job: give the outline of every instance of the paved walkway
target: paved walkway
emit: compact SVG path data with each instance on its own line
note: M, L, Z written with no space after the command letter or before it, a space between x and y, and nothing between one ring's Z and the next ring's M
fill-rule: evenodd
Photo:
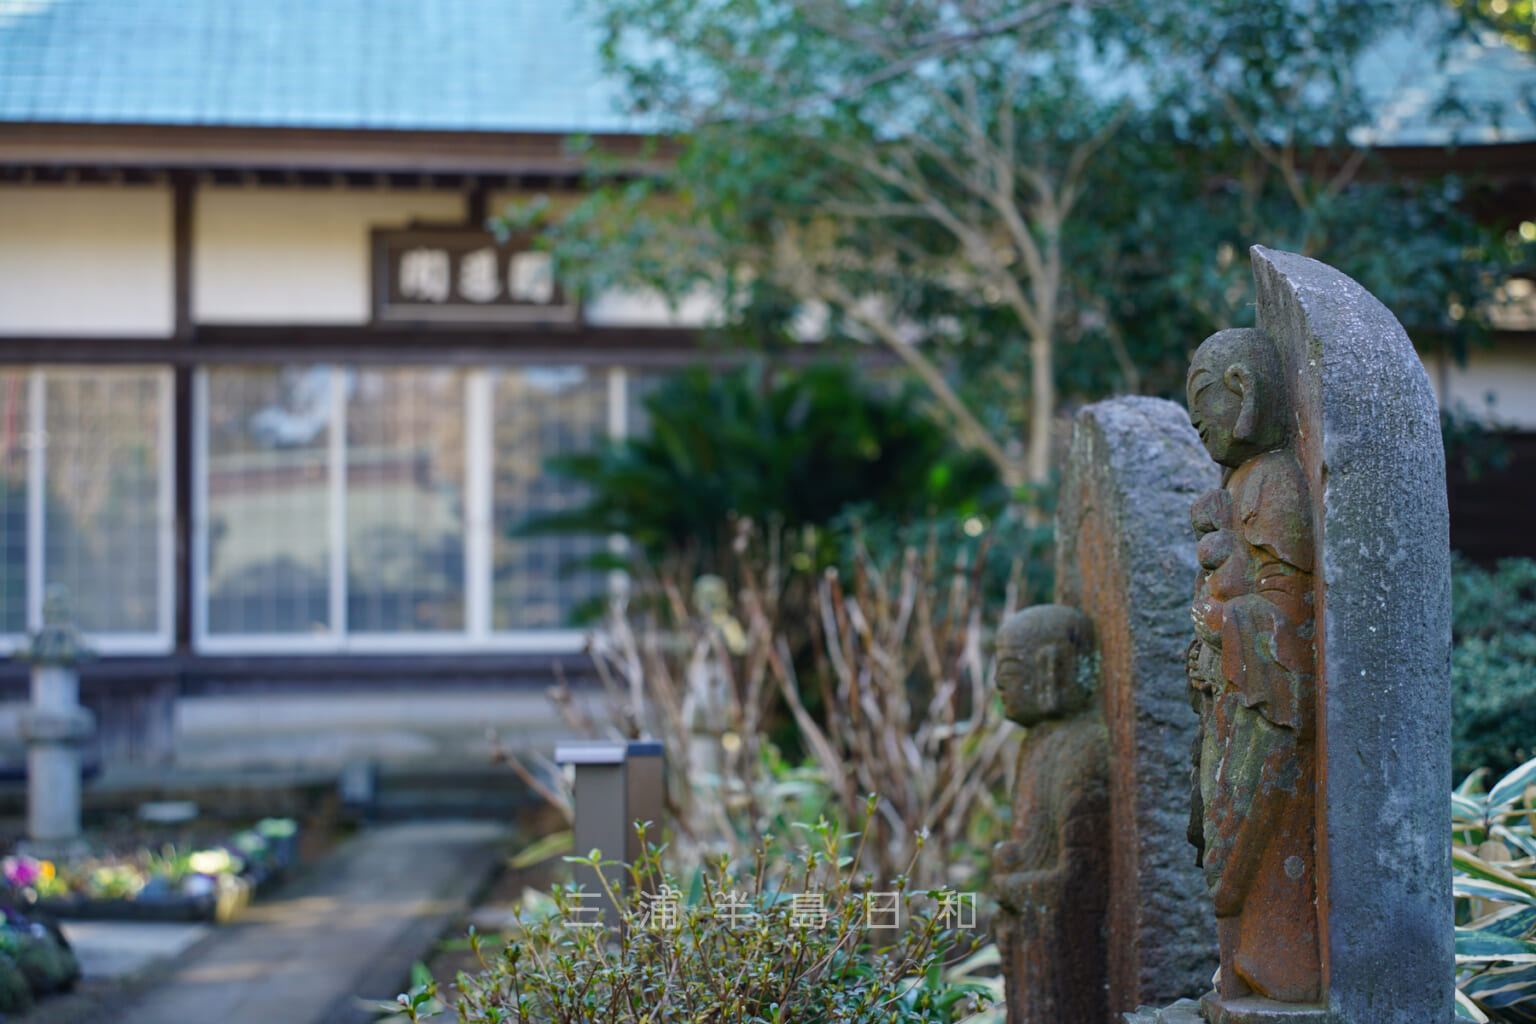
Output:
M489 823L406 823L369 828L308 869L299 879L248 908L236 922L211 931L162 969L151 973L152 982L128 998L110 997L113 1024L358 1024L375 1019L372 1005L393 1000L415 959L424 959L432 943L470 901L492 872L505 829ZM94 943L82 932L81 957L87 963L107 945L133 945L131 937L98 928ZM50 1013L47 999L35 1012L46 1022L100 1020L88 1008L60 1005ZM64 999L77 1004L87 993Z

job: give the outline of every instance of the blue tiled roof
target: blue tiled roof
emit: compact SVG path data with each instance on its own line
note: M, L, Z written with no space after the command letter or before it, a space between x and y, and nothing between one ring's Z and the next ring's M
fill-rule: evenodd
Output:
M0 121L553 132L644 131L644 123L619 113L617 86L599 72L596 31L577 16L578 0L0 0ZM1536 59L1490 39L1457 41L1439 63L1436 33L1444 27L1430 7L1421 25L1406 27L1365 54L1359 67L1377 115L1356 139L1378 145L1428 145L1536 140ZM1436 112L1447 89L1466 107L1460 118Z
M637 129L617 111L615 86L599 73L596 31L576 17L571 0L0 0L0 121L554 132L617 132Z

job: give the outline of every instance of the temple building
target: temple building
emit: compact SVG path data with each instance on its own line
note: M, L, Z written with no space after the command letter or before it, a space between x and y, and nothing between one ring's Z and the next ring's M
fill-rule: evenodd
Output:
M639 397L655 374L691 358L708 308L676 310L635 295L566 296L528 240L489 234L485 219L520 198L578 196L587 166L568 138L587 134L645 171L644 127L618 114L614 86L598 72L597 37L560 3L459 0L415 4L276 0L257 5L184 0L0 0L0 647L14 647L38 624L49 587L66 586L98 659L86 669L83 694L100 718L100 757L111 763L249 764L476 753L486 727L537 732L550 724L540 691L554 663L579 676L583 638L568 613L609 583L563 566L604 539L515 536L527 517L577 500L570 486L544 473L544 458L638 429ZM1400 165L1484 172L1536 220L1536 130L1529 117L1451 151L1443 138L1415 135L1418 110L1386 108L1379 145ZM1503 424L1536 433L1536 311L1527 280L1511 296L1510 331L1465 366L1430 365L1445 398L1481 408L1490 391ZM21 698L26 668L0 667L0 697Z
M486 217L522 197L575 195L585 168L566 140L584 132L611 150L639 149L596 65L596 40L556 4L483 1L381 7L295 2L252 6L169 0L0 4L0 645L14 646L39 619L48 587L64 584L99 659L86 670L86 701L97 708L107 760L164 761L207 727L211 757L220 726L316 731L307 747L273 747L272 761L329 746L325 730L371 714L413 734L434 716L479 735L487 724L516 727L540 693L528 686L503 710L511 682L549 682L552 661L579 675L583 637L568 613L607 582L564 566L599 541L575 537L516 538L520 522L573 501L571 486L543 473L543 459L629 430L649 374L687 358L697 332L662 304L609 295L579 305L556 288L546 256L485 231ZM20 696L25 670L4 672L5 689Z

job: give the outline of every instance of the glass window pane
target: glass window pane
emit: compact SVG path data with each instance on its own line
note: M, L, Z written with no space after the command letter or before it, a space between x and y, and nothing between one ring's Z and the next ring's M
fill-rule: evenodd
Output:
M494 527L493 628L500 630L565 627L571 624L572 611L604 593L605 574L588 570L572 574L569 566L601 549L606 538L568 535L519 538L511 535L531 517L578 506L586 499L586 488L543 472L544 460L555 453L592 450L606 434L606 373L573 366L503 370L497 376L494 399Z
M207 627L209 634L322 633L329 632L329 446L331 409L330 374L328 367L213 368L207 370Z
M150 369L94 369L86 371L48 370L45 379L46 486L44 548L45 583L67 586L83 628L97 632L156 632L170 625L159 621L160 546L159 542L161 474L170 470L162 464L159 440L164 374Z
M456 631L464 627L464 373L452 368L360 368L352 372L347 417L347 496L348 631Z
M29 374L21 369L0 369L0 633L21 633L26 631L26 497L28 451L31 441L29 430Z
M670 376L666 371L631 369L626 376L626 436L638 438L646 436L650 431L650 415L645 403L649 396L659 388Z

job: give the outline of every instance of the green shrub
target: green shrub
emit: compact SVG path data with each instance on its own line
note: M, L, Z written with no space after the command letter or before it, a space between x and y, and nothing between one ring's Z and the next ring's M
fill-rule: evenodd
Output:
M580 902L574 889L555 888L551 914L527 921L499 955L490 956L471 938L484 970L477 976L459 975L456 1014L462 1024L623 1024L716 1021L744 1024L949 1024L990 1003L992 986L947 974L944 963L974 945L942 893L913 893L901 877L890 882L888 893L860 889L858 851L846 852L850 837L823 821L812 829L811 848L777 874L762 854L746 872L725 857L695 873L686 893L661 865L661 851L653 846L630 871L629 895L620 898L623 928L589 927L595 907ZM436 988L428 984L400 997L401 1007L412 1021L424 1018ZM870 928L890 922L885 907L904 909L895 928ZM604 864L597 851L577 863Z
M709 569L735 515L792 529L829 523L849 505L864 502L885 517L901 521L936 511L965 516L998 499L995 470L981 456L960 448L927 413L914 388L895 390L872 387L856 368L841 364L816 364L798 369L768 369L757 363L726 371L697 365L668 377L643 400L650 426L638 435L594 452L554 457L546 469L589 486L590 498L584 506L524 523L519 533L584 533L627 536L653 563L684 552Z
M1536 760L1529 760L1483 791L1485 770L1474 771L1452 794L1453 890L1455 897L1455 929L1457 1018L1488 1024L1532 1024L1536 1019L1536 864L1536 834L1533 830L1532 787L1536 780Z
M1504 560L1491 572L1459 559L1453 565L1453 764L1455 776L1462 777L1481 765L1500 775L1536 754L1536 561L1525 559Z

